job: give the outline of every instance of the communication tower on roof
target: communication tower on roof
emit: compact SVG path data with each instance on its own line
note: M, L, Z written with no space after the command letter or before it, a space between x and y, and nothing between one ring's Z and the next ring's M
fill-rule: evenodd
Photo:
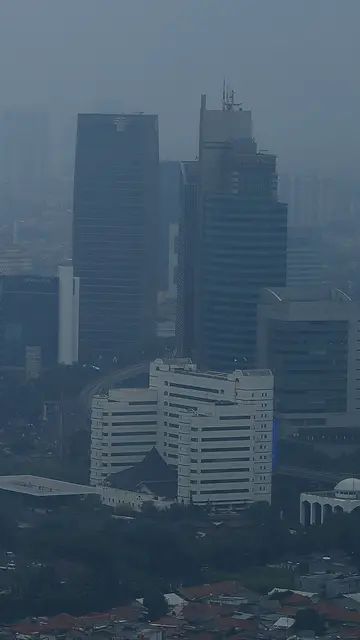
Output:
M241 112L242 109L242 103L235 103L235 93L234 89L231 89L228 84L223 81L222 104L222 111L233 111L237 106Z

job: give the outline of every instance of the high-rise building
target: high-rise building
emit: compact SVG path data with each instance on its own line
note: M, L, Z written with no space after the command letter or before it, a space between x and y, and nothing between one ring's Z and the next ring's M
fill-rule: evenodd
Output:
M33 368L36 361L36 369L52 367L57 363L71 365L77 361L78 306L79 280L73 277L71 264L59 268L59 277L27 276L0 276L0 367L11 368Z
M58 364L71 365L78 361L79 320L79 302L80 282L78 277L74 277L72 263L60 265L58 269L59 303L58 344Z
M287 280L286 285L289 287L299 286L303 287L310 286L321 286L323 277L323 260L321 251L322 246L319 234L316 234L314 229L296 227L288 230L287 247Z
M234 95L224 96L223 110L207 110L205 95L201 101L198 176L188 175L186 164L183 171L185 200L180 228L180 241L183 245L180 254L180 262L179 333L180 353L191 355L204 368L230 371L238 366L245 368L253 366L256 352L256 312L259 290L265 286L280 286L286 284L287 206L278 201L277 190L276 157L267 153L258 151L252 132L251 112L243 109L234 103Z
M26 250L21 246L17 244L13 244L0 249L0 275L16 276L25 275L25 274L30 275L33 270L33 266L31 258Z
M360 305L340 290L323 287L268 288L262 294L258 310L258 366L270 368L274 375L274 408L282 436L297 432L300 428L358 427L360 412L360 365L358 356L360 340Z
M171 229L178 225L180 214L180 163L176 161L162 161L160 165L159 211L159 244L158 248L159 254L159 290L173 293L172 288L172 283L169 272L169 259L171 255Z
M49 181L51 174L50 141L50 125L48 115L41 111L34 111L23 109L7 109L0 115L0 176L1 194L12 209L12 213L16 215L25 215L29 213L32 203L42 203L48 193Z
M74 195L73 257L75 273L81 279L79 353L81 361L112 360L116 358L119 362L139 358L152 344L155 334L157 270L158 180L159 165L158 152L158 121L156 115L117 115L81 114L78 118Z
M288 221L289 227L306 227L316 229L328 229L329 225L348 223L355 219L359 206L358 185L351 182L338 179L321 177L315 174L299 175L282 174L279 178L279 189L280 197L288 203Z
M194 332L195 310L195 270L198 247L199 247L198 232L199 162L195 161L181 163L181 213L179 222L177 296L176 323L176 346L178 354L187 357L194 356L195 337Z
M178 268L179 264L178 259L179 231L178 223L171 223L169 227L169 238L168 275L168 285L167 294L170 299L176 300L177 296L178 282L177 284L178 274Z

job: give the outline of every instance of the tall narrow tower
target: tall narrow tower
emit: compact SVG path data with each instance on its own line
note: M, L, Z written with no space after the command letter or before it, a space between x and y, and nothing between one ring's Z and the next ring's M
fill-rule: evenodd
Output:
M199 151L196 205L191 212L184 208L181 241L184 255L191 246L191 265L182 262L182 271L193 275L190 283L192 306L188 304L188 312L183 312L191 339L183 350L184 355L192 355L202 367L219 370L252 367L255 361L256 331L256 310L259 292L262 287L283 285L286 281L287 206L278 202L277 191L276 157L258 150L253 138L251 112L236 104L233 91L225 91L221 110L207 110L205 95L201 98ZM185 231L192 226L195 231L192 237ZM182 293L182 300L189 300L186 291ZM189 215L193 221L189 225Z
M78 117L74 196L73 256L75 275L80 277L80 310L79 357L82 362L114 361L125 362L142 357L151 344L155 334L156 296L156 257L158 202L158 121L156 115L119 115L83 114Z

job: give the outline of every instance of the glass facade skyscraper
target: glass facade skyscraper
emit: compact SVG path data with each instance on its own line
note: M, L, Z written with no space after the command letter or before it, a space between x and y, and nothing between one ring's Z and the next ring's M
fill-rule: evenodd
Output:
M58 286L58 279L54 277L30 276L1 276L0 281L0 367L20 368L24 367L26 356L26 349L30 347L37 347L41 356L42 365L46 367L54 366L57 362L58 346L58 317L59 313Z
M79 354L82 361L95 362L116 360L122 362L140 358L152 342L155 334L157 267L156 260L158 214L158 121L156 115L121 115L81 114L78 118L74 197L73 256L75 275L80 276L80 313Z
M192 225L183 224L184 232L181 237L184 255L192 246L191 255L193 278L188 287L192 289L193 309L183 309L185 326L193 326L191 347L183 351L183 355L191 355L205 369L229 370L254 367L256 347L256 312L259 293L262 287L286 285L287 205L278 202L277 188L276 159L274 155L258 151L252 135L251 112L240 109L231 95L223 102L223 110L207 110L205 96L202 97L200 120L200 137L197 186L198 190L197 203L193 213L195 221ZM189 217L189 211L184 207L183 221ZM183 274L189 273L189 264L184 263ZM185 232L192 227L192 233Z

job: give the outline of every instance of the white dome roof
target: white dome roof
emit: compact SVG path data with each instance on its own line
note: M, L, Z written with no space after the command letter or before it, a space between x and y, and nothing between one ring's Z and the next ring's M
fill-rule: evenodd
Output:
M336 485L334 489L336 493L339 492L360 492L360 479L356 478L348 478L341 481L337 484Z

